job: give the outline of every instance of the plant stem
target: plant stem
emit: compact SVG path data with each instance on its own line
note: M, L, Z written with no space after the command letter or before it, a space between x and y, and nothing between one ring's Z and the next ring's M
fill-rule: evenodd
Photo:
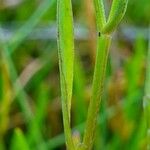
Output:
M105 76L107 62L109 50L110 43L111 41L111 37L108 35L98 35L97 48L96 62L95 66L93 82L92 93L92 97L90 102L89 107L88 113L87 120L83 142L84 150L91 150L93 145L94 140L95 130L97 122L97 118L99 110L101 99L103 91L103 88Z
M145 94L143 102L145 114L147 123L147 150L150 150L150 40L149 42L149 46L147 60L147 66L146 64L147 68L146 75L145 90Z

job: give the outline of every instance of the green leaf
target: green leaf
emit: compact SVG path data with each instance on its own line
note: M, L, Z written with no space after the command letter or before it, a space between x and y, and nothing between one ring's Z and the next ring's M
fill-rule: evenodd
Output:
M74 53L74 40L73 29L72 10L71 1L69 0L58 0L58 41L59 51L58 49L59 56L60 74L61 85L62 95L62 100L66 103L68 111L68 115L70 113L71 103L72 91L73 75L73 71Z
M127 8L128 0L113 0L110 12L107 23L106 24L104 27L102 32L105 33L109 34L113 32L116 28L124 16Z
M58 0L57 7L58 7L57 10L58 17L57 15L58 27L58 50L59 60L60 76L61 88L62 106L63 118L65 137L66 135L66 143L67 147L69 150L73 150L75 149L74 146L71 133L70 122L70 114L71 106L72 92L73 80L74 52L74 43L73 24L73 20L72 7L71 0Z
M106 20L104 6L103 0L94 0L95 10L96 17L97 27L99 31L100 32L105 25L106 24Z
M20 129L15 129L14 136L12 140L11 146L11 150L30 150L29 147L29 146L26 140L24 135Z

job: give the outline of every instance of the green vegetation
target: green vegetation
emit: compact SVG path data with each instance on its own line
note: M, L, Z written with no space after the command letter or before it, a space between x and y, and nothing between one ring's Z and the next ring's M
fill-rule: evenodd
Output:
M146 70L146 74L145 89L145 94L143 102L144 107L145 111L145 114L147 122L147 149L150 149L150 122L149 120L150 116L149 118L150 114L150 103L149 105L150 97L150 58L149 60L150 56L150 46L149 44L147 58L147 62L146 66L147 66ZM150 44L150 40L149 43Z
M91 150L93 146L95 132L95 128L97 123L97 118L101 99L103 91L103 87L105 76L106 67L111 39L110 33L112 33L120 22L124 15L127 7L128 0L113 0L111 10L107 21L106 22L105 11L103 1L96 0L94 1L97 24L98 35L97 42L97 50L95 68L93 80L92 94L91 99L89 106L87 120L87 124L85 129L85 133L83 139L83 143L79 143L75 146L71 135L70 122L70 115L71 103L72 91L73 75L74 51L73 28L73 19L71 2L70 0L66 1L59 0L57 4L58 6L58 12L57 10L58 16L58 46L60 74L61 83L62 103L62 107L64 124L64 128L66 137L66 141L67 149L73 150L78 149L86 150Z
M68 149L73 150L75 149L75 147L71 136L70 121L71 102L72 94L73 79L74 55L74 49L73 30L73 18L71 2L70 0L58 0L57 4L58 10L57 9L58 15L58 48L59 60L60 76L62 99L62 106L63 116L64 126L64 130L66 137L66 144Z
M150 144L149 123L149 107L150 81L149 44L150 38L148 35L149 29L150 7L149 0L134 0L130 1L124 0L92 0L77 0L73 1L69 0L45 0L41 1L35 0L15 0L3 1L0 1L0 150L66 150L118 150L122 149L129 150L141 150L149 149Z

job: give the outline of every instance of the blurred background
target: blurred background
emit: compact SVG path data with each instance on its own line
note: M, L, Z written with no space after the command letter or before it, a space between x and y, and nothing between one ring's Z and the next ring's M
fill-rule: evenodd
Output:
M56 24L56 0L0 0L0 150L65 150L65 143L63 130L61 107L58 61L56 36L57 31ZM150 40L149 36L150 10L150 0L129 0L128 8L125 16L122 22L113 36L107 68L107 72L104 92L98 120L98 124L94 146L94 150L146 150L146 125L143 110L143 102L145 78L147 53ZM72 0L73 5L75 36L75 62L74 81L72 107L72 122L73 136L82 138L91 92L92 79L95 59L96 39L95 17L92 0ZM106 15L108 14L111 3L111 0L105 0Z

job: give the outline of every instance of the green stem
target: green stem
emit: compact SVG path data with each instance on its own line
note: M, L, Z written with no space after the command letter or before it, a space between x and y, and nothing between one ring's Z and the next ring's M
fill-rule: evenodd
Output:
M94 5L95 9L96 19L97 27L99 31L100 32L105 25L106 23L105 11L104 7L103 0L94 0Z
M145 114L147 123L147 150L150 150L150 42L149 44L148 54L147 61L147 66L146 64L147 68L146 76L145 89L145 94L143 103L144 107Z
M83 142L84 150L91 150L93 145L94 140L95 130L97 124L97 120L100 104L103 91L104 82L106 69L107 62L109 50L110 43L111 41L111 37L107 35L100 35L102 36L98 36L97 54L95 67L94 74L93 84L92 91L92 97L90 102L89 107L88 113L87 120Z

